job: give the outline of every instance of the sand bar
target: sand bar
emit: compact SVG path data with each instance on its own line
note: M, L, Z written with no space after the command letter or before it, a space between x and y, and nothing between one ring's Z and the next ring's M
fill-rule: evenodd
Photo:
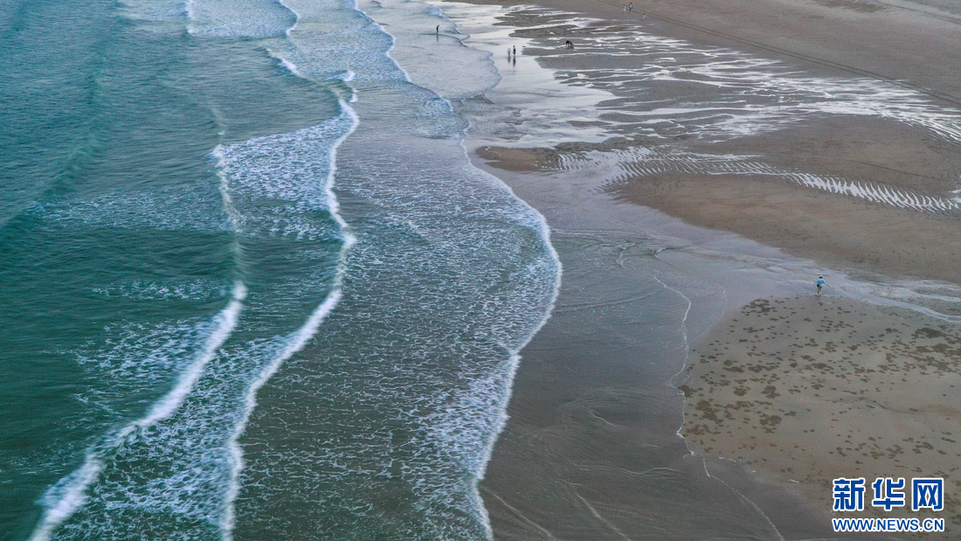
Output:
M633 2L633 12L623 11L624 2L603 0L538 0L534 2L495 2L502 5L535 4L582 13L601 18L657 21L671 27L670 35L701 42L728 46L770 57L780 57L801 65L809 63L834 74L859 75L891 81L920 89L957 104L961 101L961 72L948 66L961 66L961 51L956 45L961 39L961 13L936 9L935 5L904 1L848 0L641 0Z
M701 172L680 168L637 175L608 184L608 192L619 199L658 209L692 224L734 232L799 256L817 259L832 267L856 269L888 276L910 276L961 284L961 265L943 263L961 260L961 240L957 191L961 182L961 143L891 116L861 114L812 115L761 133L718 141L694 132L674 134L673 140L648 140L620 127L621 137L597 144L566 144L552 148L483 147L477 153L496 167L532 172L556 170L577 154L645 149L711 156L758 156L765 174ZM542 5L630 21L651 32L679 36L697 43L743 48L744 44L727 37L776 44L779 48L747 48L759 57L772 58L826 78L872 77L916 92L957 116L958 99L939 100L936 96L961 95L961 33L961 19L882 3L874 11L842 3L761 1L749 4L708 2L637 2L631 14L607 3L545 0ZM618 96L601 107L614 119L623 111L642 111L634 102L645 93L644 82L624 79L618 87L603 87ZM596 67L597 58L587 55L559 55L546 48L530 52L545 55L552 68L585 74ZM842 186L857 185L875 193L859 198L805 185L798 175L814 176ZM629 44L619 43L623 56L603 58L615 68L636 69ZM564 27L524 29L523 35L562 42ZM672 87L683 92L684 107L702 102L711 108L712 93ZM911 62L900 56L911 49ZM937 201L931 207L914 201ZM695 23L680 25L669 22L683 20Z
M947 485L945 511L921 513L868 507L862 516L942 517L958 528L961 524L961 334L958 328L909 311L878 307L838 297L804 297L756 300L730 316L699 344L687 369L690 381L681 387L687 397L684 433L690 445L700 452L743 461L783 482L796 483L802 492L828 510L832 508L832 481L836 478L866 478L870 484L876 477L944 477Z
M769 369L768 379L787 382L738 388L756 408L738 435L719 434L709 423L684 424L697 455L689 455L671 426L681 427L684 400L662 381L678 358L643 346L663 338L644 314L658 306L656 301L635 302L626 295L597 295L597 285L640 289L646 282L622 261L635 246L657 255L656 243L595 225L608 220L630 230L626 213L598 202L606 200L657 209L696 225L732 232L845 271L861 269L876 279L915 277L959 283L959 223L954 210L926 210L811 188L782 175L704 172L689 168L618 177L591 194L545 178L577 179L578 170L568 166L585 156L603 155L600 165L653 150L657 155L755 155L767 170L797 171L854 181L922 200L924 196L947 199L957 187L961 161L958 144L917 125L865 114L813 116L772 131L719 141L680 130L656 140L635 136L626 126L645 83L622 78L597 122L578 121L586 128L606 125L619 136L610 140L531 146L489 138L474 147L476 157L548 217L565 270L565 282L554 317L525 350L509 410L510 419L496 447L481 488L497 539L830 539L824 483L846 472L874 475L943 475L948 478L952 521L957 519L956 414L957 367L950 324L831 297L818 304L810 293L748 305L765 316L775 303L802 303L776 309L796 334L785 355L772 339L764 357L792 355L791 344L813 348L804 376ZM920 7L855 1L640 1L626 14L620 3L542 0L538 4L641 25L652 33L751 52L826 78L868 77L921 93L925 100L952 109L961 101L961 68L961 55L958 17ZM569 84L603 87L588 76L598 58L559 51L566 37L587 42L608 30L581 35L562 23L537 27L538 16L515 13L510 18L525 38L543 40L523 53L562 73ZM735 391L703 377L695 367L687 384L688 410L723 419L726 396L691 399L694 393ZM724 322L693 348L699 356L721 337L750 345L761 323ZM619 38L620 54L603 58L610 70L637 68L627 41ZM906 400L920 389L935 395L914 413ZM726 301L734 319L749 300L731 294ZM841 341L846 349L836 368L816 356L837 353ZM775 399L804 402L805 423L785 428L802 417L799 404L776 405ZM638 311L610 317L615 302ZM711 101L711 93L692 91L684 99ZM755 441L752 455L738 454L743 441ZM859 317L886 326L857 328ZM669 100L677 85L650 99ZM577 228L579 212L594 228ZM813 376L841 378L833 387ZM930 364L930 351L942 357ZM811 437L811 426L825 437ZM699 442L701 434L717 441Z

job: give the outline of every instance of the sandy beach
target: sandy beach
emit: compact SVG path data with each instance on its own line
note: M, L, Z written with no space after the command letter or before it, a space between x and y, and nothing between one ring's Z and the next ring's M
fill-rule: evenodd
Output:
M905 280L936 292L961 284L961 230L956 203L961 153L955 134L945 131L961 100L961 16L920 4L861 1L638 1L628 13L620 3L543 0L536 4L608 22L588 28L520 8L505 13L502 24L527 43L520 58L553 70L559 84L608 92L596 116L570 123L584 130L585 141L531 142L511 130L487 131L479 120L468 143L477 164L501 178L548 219L564 268L564 282L553 317L523 352L508 412L510 418L496 445L481 490L497 539L956 539L960 523L959 369L957 302L930 294L926 304L943 317L867 302L861 283L875 291L900 288ZM710 105L729 81L715 78L706 90L672 71L671 81L631 74L666 62L629 38L632 26L700 47L743 51L771 61L788 76L810 77L798 87L824 85L824 101L751 132L712 132L708 121L683 116L659 126L644 115ZM836 534L831 528L831 480L842 476L945 477L948 503L941 514L865 512L862 516L938 516L948 522L945 534ZM510 121L523 133L524 108L538 99L526 96L516 89L493 89L486 98L513 111ZM913 95L947 115L943 125L932 109L882 113L886 89L894 89L889 104ZM744 93L748 108L781 107L776 95L786 87L771 83L773 97ZM814 297L813 281L822 272L830 283L824 297ZM577 53L561 51L566 38L574 39ZM596 127L614 136L587 140ZM729 262L715 265L714 249L722 251ZM844 100L864 88L869 98ZM467 104L482 114L487 104Z
M961 267L943 262L961 260L961 243L956 215L888 205L866 205L863 198L839 197L767 175L702 174L668 170L608 184L607 189L614 197L661 210L694 225L729 231L835 267L858 269L888 276L907 276L961 283ZM605 2L582 4L546 1L543 5L587 13L591 16L651 20L657 29L688 40L751 50L741 39L765 45L754 53L830 76L865 76L911 89L954 108L961 102L961 84L957 72L944 66L961 66L955 43L961 41L961 15L937 14L885 4L853 3L757 2L748 9L715 9L713 3L638 3L628 15ZM691 154L763 156L765 163L782 171L799 171L903 193L907 199L928 197L943 200L955 198L961 172L961 145L934 137L929 129L884 116L834 114L800 119L779 129L717 142L692 133L674 133L671 148ZM499 167L531 171L556 170L556 155L576 151L604 151L648 143L624 130L623 139L596 144L567 145L562 149L478 149L482 158L496 160ZM573 70L590 68L584 59L551 57L552 64ZM803 59L774 47L785 45L786 36L795 36L790 51L804 51ZM710 94L681 96L694 103L710 99ZM555 35L548 28L524 35ZM910 62L899 56L907 50L914 51ZM875 11L851 7L873 4ZM756 23L770 19L779 21L769 26ZM629 108L631 104L619 102L610 106ZM930 247L930 239L937 239L937 249ZM819 16L817 25L804 22ZM822 30L810 36L811 26ZM510 160L495 159L513 153ZM895 25L898 32L884 30Z
M633 11L625 12L626 3L613 1L540 0L535 4L615 20L656 20L670 27L672 36L775 56L800 64L811 63L828 72L854 74L883 79L918 88L956 104L961 100L961 73L945 67L961 65L961 52L954 46L961 35L961 12L936 9L937 3L926 4L896 0L766 0L758 2L746 0L640 0L633 3ZM502 5L530 4L530 2L496 2Z
M961 488L961 411L957 399L961 384L961 333L955 325L937 324L912 312L879 308L840 297L797 297L754 301L716 327L709 337L700 343L687 370L691 383L680 386L687 398L684 433L691 446L703 452L746 461L788 483L798 483L803 493L829 509L832 505L832 479L841 477L873 480L877 477L942 477L950 480L945 518L957 524ZM912 516L911 511L870 509L877 516Z

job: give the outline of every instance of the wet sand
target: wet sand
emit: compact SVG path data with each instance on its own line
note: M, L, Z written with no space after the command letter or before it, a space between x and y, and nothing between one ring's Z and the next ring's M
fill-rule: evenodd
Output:
M682 246L672 246L639 232L651 211L641 207L620 205L609 198L583 199L584 192L556 176L537 178L501 170L500 174L518 195L538 207L554 225L552 240L566 271L553 317L523 351L508 411L509 421L498 439L480 489L497 540L611 540L640 539L685 541L695 539L817 539L829 537L827 518L792 490L758 478L742 464L691 454L678 429L683 425L684 396L670 383L683 368L689 339L693 340L732 303L747 302L750 292L739 288L734 276L758 278L751 289L778 290L769 277L751 268L729 269L727 262L714 267ZM566 189L574 191L568 196L557 195Z
M610 184L604 190L616 199L657 209L694 225L732 232L798 256L816 259L828 267L862 271L874 275L912 277L961 284L961 258L961 225L955 212L931 212L894 207L805 187L773 176L716 174L704 175L666 172ZM767 162L798 170L855 179L867 179L887 186L945 194L959 185L945 171L961 171L961 150L930 142L931 148L924 148L925 137L920 130L870 118L850 117L842 127L837 119L822 122L819 126L799 126L773 133L712 145L684 144L689 151L718 154L750 151L764 156ZM514 149L488 146L478 149L477 154L499 168L516 171L545 172L554 170L558 152L551 149ZM605 145L588 145L592 149L604 149ZM871 147L872 157L863 156Z
M830 482L839 476L943 476L948 479L947 534L916 539L954 539L961 524L959 507L958 328L933 318L875 307L831 293L819 302L811 293L816 271L800 297L741 269L717 271L644 234L651 208L713 231L728 231L816 262L817 268L880 281L921 278L961 285L961 223L956 210L921 210L845 196L762 175L667 172L623 178L594 189L571 187L577 174L560 166L571 156L653 146L625 131L609 141L530 146L477 135L470 147L478 165L501 177L549 220L564 267L564 285L553 317L523 352L508 412L510 418L496 445L480 489L497 539L825 539L839 537L830 528ZM652 25L652 32L708 45L731 46L831 77L871 77L920 91L951 108L961 103L961 18L907 4L908 9L869 1L639 1L625 14L620 3L541 0L538 5ZM800 122L769 132L717 142L686 134L655 143L686 153L756 155L774 168L850 179L946 200L958 186L961 150L923 128L869 115L837 115ZM649 317L674 291L691 302L675 335L661 334L670 323ZM718 291L689 296L698 286L662 283L658 294L646 290L663 263L684 280L716 282ZM550 57L551 67L573 71L588 67L579 56L562 57L545 48L522 53ZM753 250L748 242L691 229L679 236L695 244L720 237L727 248ZM524 36L564 40L558 27L524 29ZM847 539L909 539L910 535L865 534ZM721 377L731 370L750 375L736 385ZM691 370L679 377L688 347L693 349ZM630 55L610 67L632 67ZM579 121L586 129L605 120ZM737 290L747 281L755 291ZM718 325L697 341L712 322Z
M852 197L843 197L765 176L663 174L613 186L609 190L615 197L662 210L689 223L731 231L769 245L780 247L795 255L813 258L831 267L859 269L888 276L909 276L961 284L961 266L950 263L961 261L961 226L957 212L930 212L875 203ZM947 196L957 188L961 171L961 148L938 141L921 129L874 117L843 116L709 146L712 153L753 153L763 155L766 162L790 169L878 184L890 189ZM700 145L691 145L694 150L703 150Z
M613 20L647 21L664 25L672 36L697 42L726 46L792 62L803 67L815 67L828 74L860 75L894 82L922 90L956 105L961 103L961 72L948 67L961 65L961 50L956 45L961 39L961 9L950 12L917 2L892 0L636 0L631 12L623 11L628 2L609 0L538 0L534 2L506 0L494 1L481 0L474 3L493 3L501 5L535 4Z
M876 477L904 477L909 485L912 477L945 477L947 498L944 512L885 511L867 506L863 516L939 517L961 525L961 329L902 309L881 308L852 300L824 295L756 300L729 317L699 343L688 367L689 383L680 387L686 396L684 433L693 450L743 461L782 482L796 483L802 492L828 510L832 505L832 480L841 477L866 479L869 485ZM929 534L927 538L954 539Z

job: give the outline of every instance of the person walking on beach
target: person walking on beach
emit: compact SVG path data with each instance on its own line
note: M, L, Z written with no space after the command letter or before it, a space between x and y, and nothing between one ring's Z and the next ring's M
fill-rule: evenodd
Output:
M823 277L824 276L819 276L818 280L816 281L817 295L818 296L822 295L821 294L822 289L825 285L825 281Z

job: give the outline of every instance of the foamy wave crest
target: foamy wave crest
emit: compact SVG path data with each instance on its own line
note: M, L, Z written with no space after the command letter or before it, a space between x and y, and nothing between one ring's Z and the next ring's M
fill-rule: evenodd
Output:
M334 190L336 150L358 125L357 115L343 102L340 115L314 128L217 147L213 152L225 208L235 232L237 265L249 285L237 282L230 304L215 319L216 325L191 363L182 369L172 389L149 406L144 416L112 433L103 442L91 448L82 468L50 489L45 501L48 511L30 539L80 538L94 530L103 539L145 539L148 534L138 528L138 521L173 516L170 528L183 538L232 538L234 519L233 503L238 493L243 457L238 441L255 406L257 392L286 361L305 346L341 299L345 256L355 239L339 214ZM163 346L180 350L189 347L172 335Z
M115 432L102 443L89 450L83 464L79 469L51 488L44 496L46 510L39 524L30 537L30 541L47 541L57 527L76 513L87 501L86 491L96 482L104 468L104 459L122 446L137 432L148 428L171 415L183 402L207 364L235 327L246 295L246 288L240 283L236 283L232 298L226 307L214 318L211 332L197 354L194 361L182 372L173 388L150 408L146 415Z
M230 466L229 482L224 501L225 509L220 521L220 528L225 541L232 541L235 524L235 514L234 503L240 491L240 474L244 466L243 454L239 441L256 406L256 396L261 387L277 372L283 362L302 349L315 334L323 321L337 305L341 298L344 276L346 268L342 263L337 269L332 285L331 293L311 314L303 326L288 337L284 348L265 365L261 373L250 385L244 397L244 406L243 411L226 445L229 454ZM344 241L342 245L339 258L341 262L345 261L347 252L357 240L349 231L348 226L338 212L339 206L333 188L337 172L336 162L337 150L346 139L353 133L359 123L358 115L342 100L341 105L343 113L341 117L350 124L330 147L327 175L322 187L326 196L327 207L332 216L343 232Z
M338 236L342 230L348 236L344 239L352 243L346 230L346 224L338 213L338 203L332 189L335 172L336 148L354 129L358 121L356 115L345 102L341 102L342 113L334 119L317 126L289 133L256 138L245 142L219 147L214 154L219 172L230 180L226 195L233 209L231 213L236 229L244 235L292 237L298 239L319 240ZM336 231L327 228L308 211L324 210L329 213Z
M438 7L415 1L380 0L376 1L363 0L358 3L358 8L380 25L390 29L389 33L393 40L393 46L388 54L402 68L410 82L431 90L445 99L461 100L479 95L493 87L500 81L500 76L491 60L491 54L472 47L467 47L461 42L469 37L459 33L453 24ZM431 56L422 54L425 48L430 48ZM427 31L442 27L444 33Z
M188 32L195 35L231 38L252 38L259 39L284 37L295 27L298 18L296 13L278 0L244 0L232 2L225 2L221 0L188 0L185 6L185 11L189 19Z
M220 323L203 348L200 357L181 376L174 389L158 402L154 404L143 419L135 423L136 428L142 428L150 426L170 416L183 401L185 397L189 393L218 348L224 343L236 325L238 317L242 308L242 303L247 294L247 289L243 284L238 282L235 287L232 300L220 315Z

